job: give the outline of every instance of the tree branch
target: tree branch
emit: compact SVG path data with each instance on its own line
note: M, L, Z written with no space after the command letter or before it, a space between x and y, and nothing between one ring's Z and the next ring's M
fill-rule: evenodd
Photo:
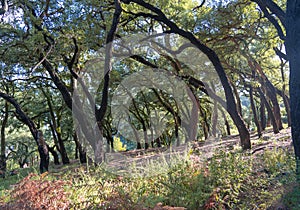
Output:
M15 99L15 98L9 95L2 92L0 92L0 97L1 97L10 103L15 107L16 111L16 113L21 122L22 122L28 126L37 144L38 146L39 144L37 136L38 131L35 124L26 114L22 109L19 104Z
M279 39L285 40L285 36L283 30L284 30L280 25L278 21L269 13L268 8L272 13L273 11L284 27L285 29L285 14L281 14L284 12L273 2L272 4L272 1L268 0L252 0L252 1L257 3L267 19L271 22L277 31L278 35L281 38ZM280 13L279 8L281 11Z
M112 51L113 41L115 34L117 30L118 23L119 23L122 10L119 0L115 0L115 12L114 12L112 24L109 32L108 33L106 41L106 48L104 72L104 84L102 92L102 96L101 105L100 109L96 110L96 118L98 122L102 121L105 115L107 109L108 101L108 95L110 76L110 72L112 68L111 60L112 56Z

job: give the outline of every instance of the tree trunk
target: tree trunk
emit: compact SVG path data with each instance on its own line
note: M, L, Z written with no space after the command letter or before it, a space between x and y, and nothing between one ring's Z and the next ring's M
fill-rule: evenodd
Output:
M199 112L201 117L202 118L200 124L201 122L201 126L203 130L205 140L206 139L209 137L209 123L206 121L208 121L207 118L207 114L206 114L204 109L200 106L199 108Z
M57 153L54 148L55 147L49 147L48 145L48 149L49 151L52 155L54 159L54 163L55 165L59 165L60 164L59 159L59 157Z
M227 134L229 137L231 135L231 131L230 126L224 111L223 111L222 107L219 107L219 109L221 113L224 120Z
M279 133L279 130L274 116L273 111L263 92L261 89L262 88L258 88L262 101L262 103L264 103L266 107L268 114L268 116L271 122L273 127L273 131L275 134Z
M246 126L244 121L238 112L236 105L235 99L227 76L218 56L215 52L204 44L199 41L191 32L183 30L177 26L174 22L167 18L165 14L161 10L154 6L141 0L135 0L133 1L143 7L148 9L158 15L152 15L151 18L155 19L159 22L163 22L167 26L170 28L170 32L177 34L187 39L197 48L205 54L212 63L218 75L224 89L227 103L227 110L234 122L238 129L240 136L241 145L244 150L251 149L250 134ZM129 4L132 0L123 0L124 3Z
M282 130L283 128L281 117L280 107L277 99L276 90L272 83L267 79L266 84L267 95L271 101L273 106L273 111L276 123L279 130Z
M255 104L253 93L253 87L250 85L249 89L250 99L251 106L254 119L255 125L256 123L257 131L259 138L262 136L262 132L260 131L262 131L260 123L258 119L258 117Z
M212 136L216 138L217 136L217 132L218 116L218 107L217 102L214 98L213 103L212 120L211 119L212 125L212 130L211 128ZM215 88L213 82L210 83L210 84L212 88L212 89L215 93ZM241 116L242 111L238 109L240 108L239 105L241 104L237 105L238 110ZM237 95L237 91L235 87L233 89L235 94ZM240 100L236 100L239 101L240 103Z
M82 146L79 141L78 138L77 134L78 133L74 132L73 139L76 145L76 147L78 150L80 163L87 163L87 159L86 155L87 156L85 151L83 150Z
M213 106L212 121L212 135L213 137L217 137L217 132L218 116L218 109L216 100L214 100Z
M288 127L292 126L291 125L291 116L290 107L290 103L288 98L285 93L285 84L282 91L282 96L286 111L287 117L287 119Z
M263 100L261 94L260 95L260 102L261 100L260 107L260 122L262 131L264 131L266 127L266 123L267 125L266 121L267 121L266 117L265 108L265 103L264 105Z
M286 48L290 66L290 97L291 119L291 124L292 136L297 165L297 169L298 180L300 180L300 40L299 42L300 36L300 0L287 0L286 21L286 28L287 32L286 43Z
M9 102L14 106L16 110L16 114L18 115L18 119L22 122L27 125L38 147L39 154L40 156L40 172L42 173L46 170L48 170L49 160L49 153L46 144L43 140L40 139L40 134L41 132L37 130L35 123L31 120L21 108L20 106L14 98L4 93L0 92L0 97L4 98L5 100Z
M2 7L0 9L0 15L1 15L5 14L8 10L8 5L7 0L1 0L1 5Z
M240 97L236 86L230 81L231 87L233 88L233 92L235 96L236 99L237 109L241 117L243 117L242 108Z
M43 133L41 131L37 131L37 137L39 145L38 144L38 149L40 156L40 173L44 173L44 172L48 171L49 163L49 151L47 146L45 142L43 137Z
M70 162L69 158L68 157L67 151L66 151L62 137L61 138L61 133L59 132L57 132L57 137L59 138L57 138L59 146L59 151L61 155L61 157L63 164L69 164Z
M42 90L47 100L47 102L49 109L52 123L51 123L53 128L52 129L53 137L55 141L58 145L57 145L58 150L60 153L63 164L68 164L70 163L63 141L61 134L61 130L60 123L61 116L59 112L62 110L57 111L55 116L55 112L53 108L50 96L43 90Z
M5 128L7 124L9 115L8 111L8 102L5 102L4 115L1 126L1 145L0 162L0 171L6 172L6 156L5 152L6 144Z
M281 92L280 90L278 91L281 96L283 99L283 100L285 106L287 118L288 127L292 126L291 125L290 107L290 103L287 95L286 94L286 82L284 69L286 62L280 57L281 62L280 67L282 83L283 83Z

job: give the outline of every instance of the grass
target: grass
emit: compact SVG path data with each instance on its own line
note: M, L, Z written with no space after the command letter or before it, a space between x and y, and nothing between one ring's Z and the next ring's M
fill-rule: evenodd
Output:
M286 205L287 208L292 210L296 210L300 209L300 185L295 183L291 183L293 184L289 184L287 190L286 188L286 193L284 194L282 198L282 202Z
M238 149L228 150L220 149L207 161L196 163L189 158L185 159L175 158L174 165L163 161L157 162L149 162L147 174L143 173L130 176L113 173L102 166L95 167L91 165L84 165L76 164L54 169L45 177L31 175L25 179L26 183L15 185L15 190L11 190L11 185L15 184L31 172L37 172L33 169L22 170L18 176L5 178L0 186L0 201L7 203L17 203L21 201L30 200L32 205L36 205L35 201L42 202L46 196L52 196L49 202L42 205L55 206L65 206L70 209L152 209L159 203L170 206L180 206L190 209L274 209L283 206L288 209L300 209L300 188L296 183L294 159L293 151L284 148L270 147L270 149L261 150L254 155L249 152L242 152ZM39 186L45 186L42 191L36 190ZM140 171L141 167L135 170ZM58 198L59 194L63 199Z

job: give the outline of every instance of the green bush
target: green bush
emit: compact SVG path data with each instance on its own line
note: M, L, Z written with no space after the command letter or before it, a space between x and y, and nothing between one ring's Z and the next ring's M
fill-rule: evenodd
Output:
M247 180L251 174L252 170L252 162L251 158L247 155L240 153L235 154L230 152L220 151L218 154L214 155L209 164L209 168L210 178L212 181L214 188L217 189L216 202L216 206L223 206L231 209L235 207L240 201L239 199L240 193L246 190L247 184Z

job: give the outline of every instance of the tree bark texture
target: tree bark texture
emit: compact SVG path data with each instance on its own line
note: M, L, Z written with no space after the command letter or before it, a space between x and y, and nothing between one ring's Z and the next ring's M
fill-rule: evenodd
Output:
M287 55L289 60L290 70L290 97L291 119L291 124L292 136L295 153L296 158L298 179L300 179L300 0L287 0L286 21L286 28L287 34L286 45Z

